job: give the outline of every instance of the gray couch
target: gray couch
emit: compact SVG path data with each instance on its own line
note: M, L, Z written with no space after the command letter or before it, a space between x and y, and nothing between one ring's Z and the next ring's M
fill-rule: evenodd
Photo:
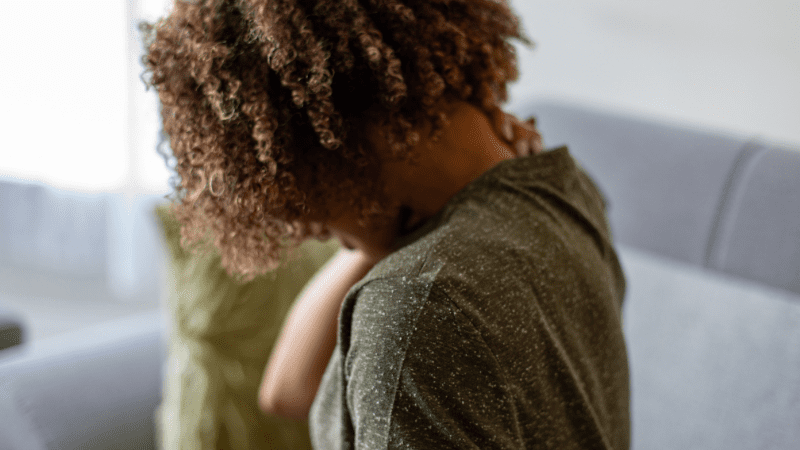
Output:
M4 308L0 304L0 351L9 348L19 345L24 341L24 332L23 319L16 313Z
M633 449L800 449L800 149L784 149L752 138L731 136L633 118L564 103L539 101L514 111L522 116L537 115L547 146L568 144L573 154L596 180L608 198L610 219L628 279L624 323L631 364ZM42 342L17 346L0 354L0 449L91 448L147 449L155 446L152 414L159 400L163 353L163 318L155 312L106 324Z

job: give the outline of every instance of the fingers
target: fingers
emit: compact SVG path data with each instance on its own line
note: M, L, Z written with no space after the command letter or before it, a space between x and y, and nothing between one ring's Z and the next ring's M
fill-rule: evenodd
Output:
M502 136L505 141L510 144L514 142L515 138L512 121L509 116L499 106L495 106L490 112L490 118L495 131L498 135Z
M536 127L536 121L533 116L522 122L514 115L504 112L500 107L496 107L490 111L490 119L497 134L502 137L518 156L526 156L543 151L543 145L541 136Z
M530 143L531 149L534 154L539 153L543 151L543 142L542 137L538 130L536 126L536 121L535 117L529 117L526 121L522 122L525 124L528 131L528 138Z
M513 145L519 156L525 156L538 153L543 150L542 138L535 125L535 118L530 118L525 121L521 121L513 116L509 116L513 118L512 125L515 138Z
M521 157L531 155L532 149L529 141L525 139L520 139L514 143L514 147L516 155Z

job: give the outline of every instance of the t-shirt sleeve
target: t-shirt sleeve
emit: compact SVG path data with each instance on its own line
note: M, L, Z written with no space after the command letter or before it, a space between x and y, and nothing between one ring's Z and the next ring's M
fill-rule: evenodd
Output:
M489 347L466 315L443 293L431 290L423 300L411 293L405 293L406 298L416 298L409 303L419 302L394 318L407 324L396 323L382 327L377 340L361 349L372 352L371 357L353 357L347 390L349 407L353 413L356 448L419 449L507 449L523 447L514 409L503 373ZM394 301L402 301L403 293L393 290Z

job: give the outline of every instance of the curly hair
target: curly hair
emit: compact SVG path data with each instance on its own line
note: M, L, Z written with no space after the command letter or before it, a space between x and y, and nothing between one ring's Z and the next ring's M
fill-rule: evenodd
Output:
M146 84L156 88L161 104L163 133L171 150L176 171L174 212L181 223L184 246L213 241L227 270L247 278L273 269L286 253L311 235L307 221L331 218L330 204L349 205L363 223L377 223L389 217L392 206L382 194L380 170L385 159L413 160L412 148L419 140L416 126L431 123L434 140L448 119L437 105L440 100L466 101L487 112L507 100L506 83L518 79L516 56L510 38L532 45L505 0L176 0L170 13L153 24L142 22ZM391 147L380 152L366 145L362 130L366 122L377 121Z

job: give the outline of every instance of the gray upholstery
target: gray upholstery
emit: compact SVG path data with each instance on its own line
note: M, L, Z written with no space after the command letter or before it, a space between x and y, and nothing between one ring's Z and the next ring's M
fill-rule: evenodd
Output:
M742 165L739 175L728 191L725 206L721 213L715 244L709 257L709 266L736 275L800 294L800 154L796 151L764 145L752 154Z
M608 198L610 221L618 242L696 264L702 264L706 255L708 240L730 172L748 145L746 139L718 136L705 132L665 125L562 104L542 102L526 107L523 116L535 115L547 146L553 147L565 144L595 179Z
M0 230L0 262L24 267L39 268L76 276L95 276L104 274L107 264L107 238L105 225L108 220L108 205L103 194L86 194L67 191L29 182L15 182L0 178Z
M14 354L4 356L0 363L0 448L25 450L54 449L144 449L154 447L153 412L160 399L161 366L163 361L161 312L153 312L135 316L9 350Z
M610 218L629 285L623 314L631 368L633 449L795 449L800 441L800 172L800 149L782 149L750 138L726 136L554 102L536 102L514 112L522 116L536 115L548 147L567 144L575 157L592 174L608 198ZM154 448L152 415L160 397L161 331L157 312L33 345L8 350L0 359L0 443L1 449Z
M156 255L161 249L160 233L152 213L154 206L164 201L163 195L142 193L130 195L126 193L79 193L44 185L40 183L0 177L0 275L6 267L14 271L21 269L61 277L70 277L79 285L83 279L86 283L101 283L104 291L96 294L125 301L158 297L160 284L156 283L163 271L163 262Z
M22 343L24 338L24 327L22 318L17 314L5 309L0 305L0 351L4 350Z
M714 269L800 294L800 149L779 148L752 138L719 135L704 131L646 121L581 107L552 102L536 102L518 111L521 116L536 115L547 146L568 145L573 154L595 178L609 200L609 217L617 242L689 263Z
M631 370L633 449L718 450L767 448L772 449L796 449L800 440L800 303L797 296L711 271L698 269L686 264L623 247L621 253L629 284L624 313L624 323Z

